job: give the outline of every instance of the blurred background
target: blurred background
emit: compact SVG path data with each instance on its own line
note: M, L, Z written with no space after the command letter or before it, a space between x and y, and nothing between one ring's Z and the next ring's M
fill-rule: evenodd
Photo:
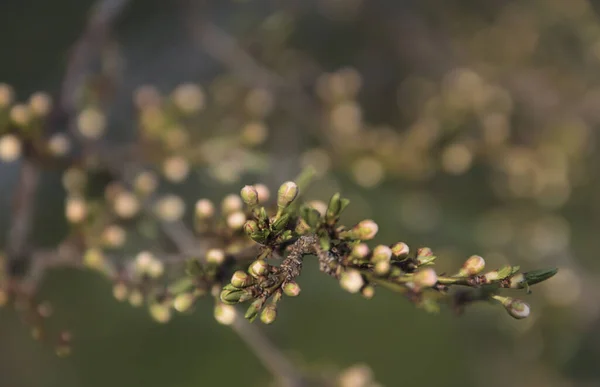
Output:
M560 273L524 298L533 306L529 319L514 321L501 308L477 304L458 317L446 308L438 316L419 310L399 296L380 289L371 301L345 292L309 262L300 280L303 296L285 301L276 324L260 328L305 369L332 375L356 364L368 364L381 386L498 386L591 387L600 385L600 261L595 248L600 248L600 157L598 129L600 122L600 2L589 0L445 0L157 1L121 1L59 0L0 1L0 82L12 86L15 101L26 101L35 92L60 93L72 50L100 2L120 9L100 50L88 61L88 87L103 98L102 125L79 125L102 131L114 146L160 137L165 144L153 161L162 178L159 190L176 193L190 209L199 197L217 201L245 184L264 183L273 190L283 181L295 177L304 165L314 165L320 177L307 196L324 200L339 190L353 201L345 216L346 225L370 217L381 225L376 243L406 242L413 248L429 246L437 253L439 270L452 272L471 254L482 254L491 269L510 262L525 270L557 266ZM9 387L60 386L266 386L272 377L236 335L213 320L211 300L202 300L191 315L176 315L166 324L154 323L146 310L118 302L112 295L112 284L95 272L59 268L45 276L38 294L54 306L50 327L71 329L75 338L72 356L62 359L32 337L12 308L0 308L0 385ZM43 172L38 192L31 245L52 250L69 232L60 169ZM0 226L6 234L20 161L0 164ZM159 93L181 110L191 111L193 119L169 125L158 119L150 101ZM148 246L134 241L122 252L125 258ZM83 99L82 113L98 102ZM184 155L186 173L173 158Z

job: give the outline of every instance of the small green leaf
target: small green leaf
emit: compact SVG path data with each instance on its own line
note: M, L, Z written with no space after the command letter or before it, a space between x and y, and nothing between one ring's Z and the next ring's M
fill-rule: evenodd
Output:
M549 269L541 269L528 272L524 273L525 279L528 285L533 285L544 281L552 277L557 274L558 270L557 268L553 268Z

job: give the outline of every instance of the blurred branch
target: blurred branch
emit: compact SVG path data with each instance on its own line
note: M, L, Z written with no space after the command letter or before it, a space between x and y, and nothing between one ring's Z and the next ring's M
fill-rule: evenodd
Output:
M271 164L274 169L269 176L275 181L282 181L297 169L296 165L304 136L300 135L299 126L306 130L318 130L319 117L314 115L320 110L301 86L290 80L283 77L259 62L243 49L235 38L203 16L203 11L198 2L191 1L188 5L184 16L194 42L206 53L224 66L243 83L251 87L266 89L273 94L281 107L293 117L292 125L285 124L286 130L274 131L272 142L272 156L278 161Z
M87 27L76 43L69 58L59 97L59 103L51 115L54 119L68 115L74 111L81 86L89 72L90 63L106 43L112 25L116 19L130 0L100 0L94 6ZM26 250L32 226L36 194L40 172L34 160L35 156L34 152L29 152L26 143L26 150L19 174L19 178L13 198L13 210L10 228L8 233L7 250L7 255L10 273L20 276L24 274L27 265L26 258L28 254ZM50 125L54 125L57 121L50 119ZM52 128L46 127L46 131Z
M90 17L87 26L80 37L73 46L68 62L65 76L62 83L62 87L59 102L62 109L67 113L72 113L76 110L78 98L80 97L81 88L90 72L90 68L108 42L111 30L117 19L131 0L98 0L92 8Z
M238 314L230 326L248 346L264 365L280 382L283 387L301 387L316 386L308 382L296 368L293 364L258 328L247 321Z

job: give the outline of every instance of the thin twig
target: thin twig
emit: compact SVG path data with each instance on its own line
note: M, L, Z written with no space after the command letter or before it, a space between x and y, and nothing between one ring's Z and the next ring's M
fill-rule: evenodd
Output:
M113 25L117 19L131 0L99 0L93 5L88 23L85 29L80 37L73 46L68 62L65 75L63 79L59 103L61 108L67 113L71 115L76 111L78 100L81 94L81 89L90 73L92 66L108 42Z

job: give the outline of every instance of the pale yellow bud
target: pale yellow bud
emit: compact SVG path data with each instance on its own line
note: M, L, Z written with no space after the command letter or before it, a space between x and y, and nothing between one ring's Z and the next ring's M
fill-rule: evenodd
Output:
M25 126L30 122L31 118L31 113L28 106L21 104L16 104L11 108L10 113L10 117L11 121L15 123L16 125L21 127Z
M77 118L77 125L78 129L83 136L92 139L98 139L104 134L106 126L106 118L104 114L98 109L94 107L88 107L80 112Z
M49 138L47 146L49 151L55 156L59 156L58 157L66 155L71 149L71 142L69 138L66 134L62 133L56 133Z
M86 218L87 214L87 203L83 198L79 197L68 197L66 200L65 213L66 219L71 223L81 223Z
M13 102L14 94L12 87L4 83L0 83L0 110L1 108L5 108L7 107Z
M164 197L159 200L156 204L154 210L157 215L163 220L169 222L177 221L181 219L185 212L185 204L183 200L179 197L171 194Z
M203 219L210 218L214 215L215 211L215 209L213 204L210 200L206 199L201 199L196 202L195 207L195 211L196 215L199 219Z
M22 150L22 145L20 139L16 136L12 134L5 134L0 139L0 160L4 162L12 162L16 160L21 156Z
M172 98L176 107L182 111L189 114L198 112L205 106L205 96L203 90L198 85L187 83L178 86L173 92Z
M115 198L113 205L114 210L117 215L122 218L127 219L133 218L139 212L141 205L139 199L132 193L127 191L123 191L118 193Z
M48 115L52 107L52 100L50 96L46 93L42 92L37 92L30 96L29 102L29 106L33 114L37 116L43 117Z
M220 304L216 304L214 311L214 316L217 322L223 325L232 325L235 320L237 316L237 313L235 309L232 305Z
M246 215L241 211L237 211L232 213L227 216L227 226L233 230L237 230L241 229L246 221Z
M221 249L209 249L206 254L206 261L209 263L216 264L214 265L219 265L223 263L225 259L225 252Z
M190 171L190 167L188 161L182 157L177 156L173 156L165 160L163 164L163 173L166 178L171 181L177 183L184 181L187 177Z
M359 271L352 269L342 272L340 279L340 284L342 288L351 293L357 293L363 287L364 283L362 276Z

